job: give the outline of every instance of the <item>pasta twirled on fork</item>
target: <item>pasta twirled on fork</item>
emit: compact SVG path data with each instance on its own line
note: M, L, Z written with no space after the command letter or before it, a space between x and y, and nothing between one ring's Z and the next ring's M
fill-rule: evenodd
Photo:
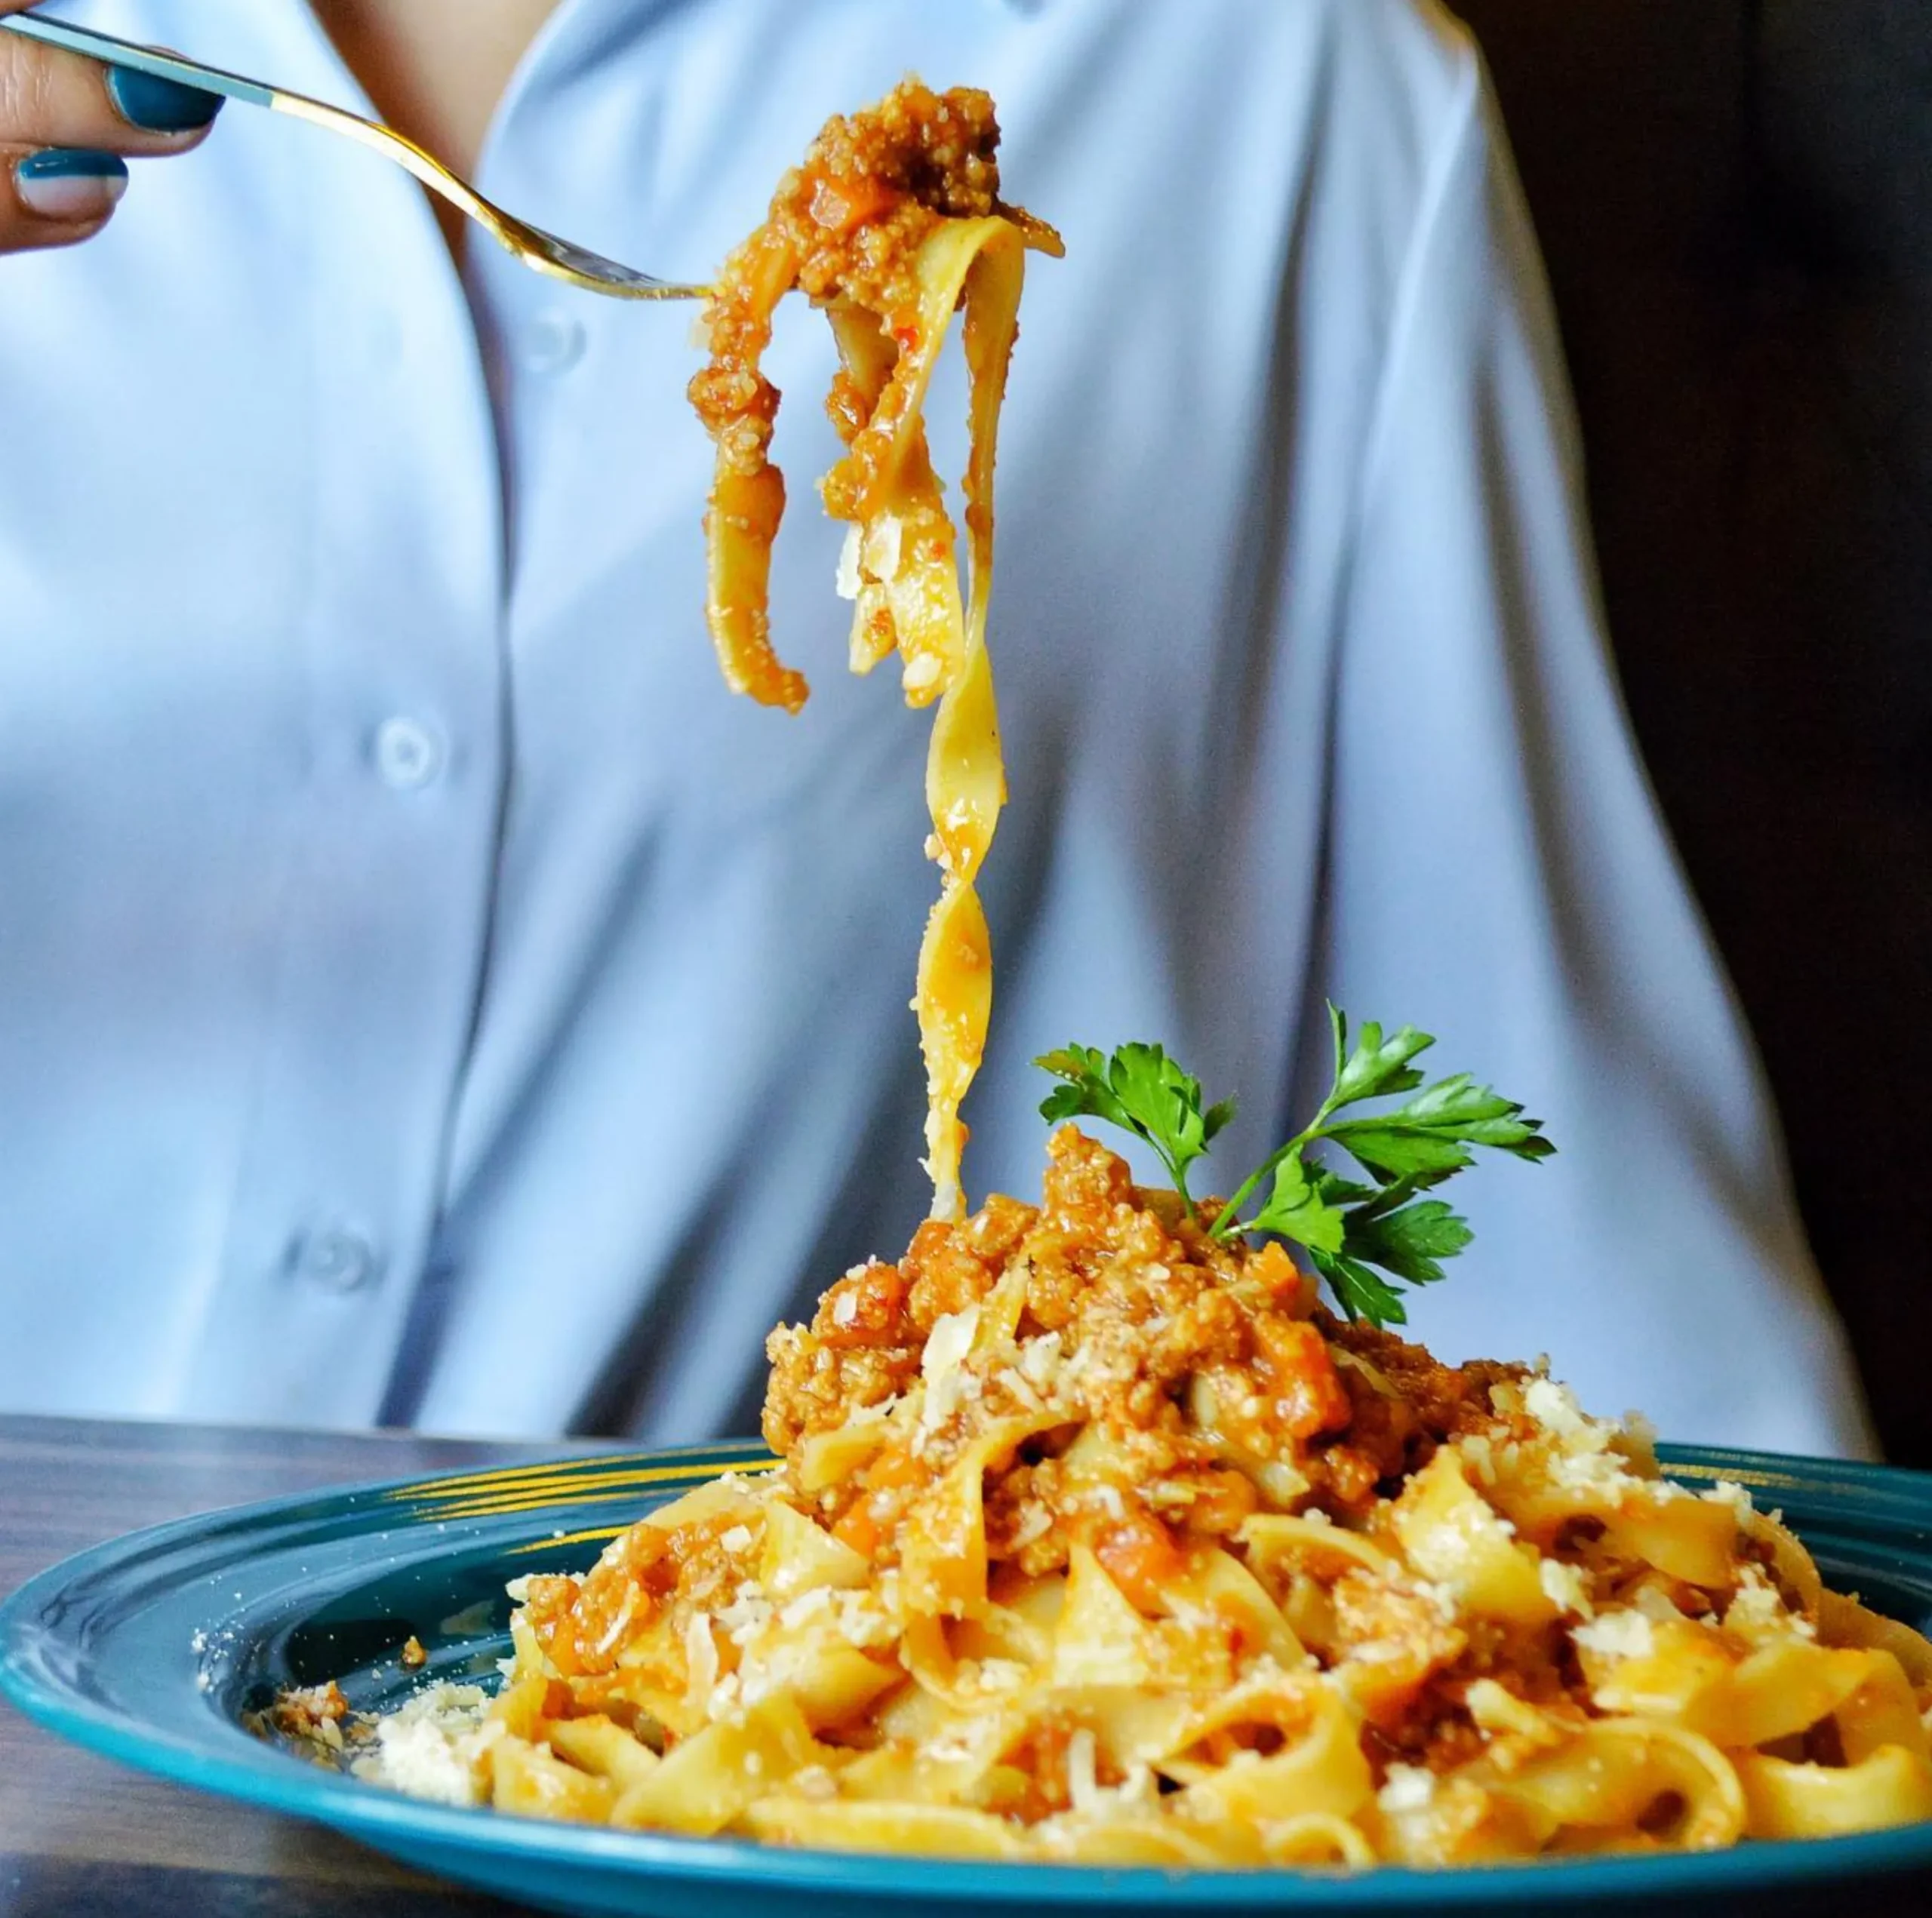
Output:
M999 411L1015 335L1026 247L1060 252L1051 229L1000 201L992 101L970 89L940 95L909 80L873 110L831 121L775 195L768 220L728 260L705 315L711 363L693 380L692 397L718 448L708 521L709 623L728 684L758 699L796 712L808 695L804 676L780 662L771 641L767 593L771 551L786 502L783 478L768 456L780 395L760 369L777 303L795 287L827 310L842 363L827 404L848 450L821 487L827 511L850 525L840 588L856 601L850 664L863 674L897 651L906 698L915 707L937 702L926 777L932 852L943 878L920 952L915 1000L930 1090L926 1145L937 1216L959 1216L960 1107L983 1054L991 997L991 945L974 884L1006 795L986 629L992 570L993 476ZM921 408L955 311L964 306L971 444L965 486L970 585L962 595L954 529L928 450Z

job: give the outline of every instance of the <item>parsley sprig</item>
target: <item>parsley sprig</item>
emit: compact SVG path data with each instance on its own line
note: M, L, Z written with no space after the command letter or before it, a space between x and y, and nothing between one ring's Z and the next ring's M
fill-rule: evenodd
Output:
M1443 1277L1443 1261L1463 1251L1473 1237L1465 1220L1442 1200L1420 1196L1474 1163L1474 1148L1487 1147L1532 1162L1554 1153L1540 1121L1465 1072L1429 1083L1414 1062L1435 1041L1407 1025L1388 1034L1376 1022L1364 1023L1351 1047L1346 1016L1330 1007L1335 1055L1333 1084L1312 1120L1246 1178L1208 1227L1217 1240L1249 1233L1274 1235L1302 1247L1346 1316L1380 1326L1407 1323L1400 1287L1426 1285ZM1232 1099L1204 1108L1202 1088L1157 1045L1132 1043L1106 1056L1095 1049L1072 1045L1035 1062L1060 1080L1040 1108L1049 1122L1090 1117L1120 1127L1149 1143L1166 1166L1189 1218L1198 1216L1186 1176L1235 1113ZM1311 1154L1320 1146L1340 1148L1374 1182L1343 1176ZM1338 1116L1367 1101L1409 1095L1399 1105L1352 1117ZM1266 1185L1267 1194L1244 1219L1241 1213Z

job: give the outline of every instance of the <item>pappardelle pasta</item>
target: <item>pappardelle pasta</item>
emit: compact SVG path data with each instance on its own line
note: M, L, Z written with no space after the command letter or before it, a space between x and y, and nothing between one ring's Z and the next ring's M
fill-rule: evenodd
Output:
M943 877L920 951L915 1001L929 1084L926 1162L934 1185L934 1216L956 1218L963 1209L958 1170L965 1132L958 1114L983 1052L991 996L991 945L974 884L1006 795L986 629L992 570L994 469L998 418L1017 323L1026 249L1061 253L1053 229L1000 200L993 104L984 93L962 88L940 94L909 80L871 110L831 120L775 195L767 221L727 260L704 316L710 363L691 382L691 398L718 447L707 523L709 623L728 684L755 699L796 712L808 696L804 677L780 662L771 642L768 591L771 551L786 503L783 479L768 456L780 395L760 369L779 300L795 287L828 312L841 363L826 405L848 451L820 484L826 510L850 527L838 584L855 603L849 663L863 675L897 651L908 703L937 705L928 764L928 848ZM969 458L964 484L971 583L962 595L955 533L928 450L921 409L955 311L961 309L971 389Z
M1426 1035L1367 1027L1352 1056L1337 1016L1337 1083L1315 1125L1270 1158L1275 1197L1252 1217L1186 1197L1185 1173L1227 1115L1153 1047L1051 1055L1060 1116L1100 1116L1166 1148L1179 1193L1138 1188L1124 1161L1069 1125L1054 1134L1040 1205L997 1196L964 1217L959 1108L985 1040L991 958L974 883L1005 796L986 639L995 433L1028 245L1059 251L1051 231L999 201L991 102L907 83L871 112L831 122L719 281L694 397L718 448L709 515L709 624L732 687L795 710L807 687L771 648L765 587L784 487L767 458L778 395L758 368L777 303L793 286L828 309L843 363L829 404L848 450L823 484L828 510L851 525L840 584L856 601L851 659L864 672L897 650L912 703L937 702L927 785L942 885L918 963L934 1210L901 1260L855 1267L826 1292L810 1324L774 1331L764 1429L776 1467L709 1483L622 1532L582 1575L533 1575L512 1587L513 1653L498 1692L437 1685L374 1727L356 1769L420 1796L605 1825L835 1849L1169 1867L1465 1863L1592 1852L1690 1849L1871 1828L1932 1815L1932 1645L1824 1587L1801 1542L1735 1484L1695 1492L1662 1478L1641 1426L1592 1419L1543 1369L1494 1362L1447 1366L1383 1329L1331 1317L1273 1231L1309 1246L1348 1311L1400 1320L1400 1300L1362 1262L1426 1281L1469 1234L1428 1191L1484 1145L1542 1157L1539 1123L1461 1074L1373 1120L1334 1117L1364 1097L1416 1090ZM966 594L920 415L935 355L960 306L971 387ZM334 1686L285 1699L280 1723L338 1747L346 1703ZM1300 1156L1321 1137L1352 1153L1379 1184L1346 1182Z
M811 1324L774 1332L764 1427L777 1468L707 1484L623 1532L583 1576L536 1575L515 1587L514 1656L498 1696L435 1692L381 1726L370 1775L466 1803L622 1826L822 1847L1161 1865L1451 1864L1587 1852L1693 1848L1864 1829L1932 1815L1932 1646L1824 1588L1804 1547L1736 1484L1694 1492L1660 1479L1641 1429L1595 1420L1542 1371L1498 1363L1447 1367L1389 1333L1331 1318L1281 1246L1216 1241L1167 1194L1137 1189L1124 1163L1069 1126L1054 1136L1040 1206L996 1197L964 1222L928 1222L901 1261L855 1268L825 1292Z

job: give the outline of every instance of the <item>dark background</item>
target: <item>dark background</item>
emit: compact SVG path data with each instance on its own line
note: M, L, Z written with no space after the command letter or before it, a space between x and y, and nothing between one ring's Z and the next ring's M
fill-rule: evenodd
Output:
M1779 1100L1801 1206L1822 1267L1854 1340L1890 1456L1932 1466L1932 1382L1927 1379L1932 1267L1916 1178L1932 1102L1932 0L1454 0L1488 57L1551 272L1581 413L1611 626L1633 720L1679 847L1746 1006Z

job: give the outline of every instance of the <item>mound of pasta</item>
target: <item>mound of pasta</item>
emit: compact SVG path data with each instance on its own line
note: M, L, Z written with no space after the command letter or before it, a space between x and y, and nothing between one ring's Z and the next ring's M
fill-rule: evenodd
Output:
M407 1783L393 1757L433 1744L441 1795L554 1817L820 1847L1171 1865L1467 1862L1580 1852L1690 1848L1875 1827L1932 1815L1932 1646L1826 1589L1798 1541L1734 1484L1695 1493L1661 1479L1641 1428L1598 1422L1540 1369L1489 1362L1447 1367L1389 1332L1330 1317L1281 1246L1212 1239L1171 1194L1137 1189L1125 1163L1069 1126L1054 1135L1040 1206L997 1197L963 1222L928 1222L901 1261L855 1268L825 1292L811 1325L775 1331L764 1428L777 1468L709 1483L617 1536L584 1576L536 1575L515 1588L514 1656L499 1695L439 1718L433 1698L384 1726L371 1771Z

